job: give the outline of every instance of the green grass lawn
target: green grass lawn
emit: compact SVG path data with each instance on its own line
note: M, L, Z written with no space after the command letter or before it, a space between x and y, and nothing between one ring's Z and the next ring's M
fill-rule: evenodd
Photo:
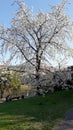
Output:
M61 121L64 116L65 112L69 109L73 107L73 90L66 90L66 91L51 93L44 97L36 97L27 99L23 99L21 100L8 102L1 104L0 105L0 130L52 130L53 126L57 124L60 120Z

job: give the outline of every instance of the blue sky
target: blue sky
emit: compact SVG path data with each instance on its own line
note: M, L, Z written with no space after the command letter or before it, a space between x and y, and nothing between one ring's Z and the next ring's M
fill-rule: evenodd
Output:
M10 25L11 20L15 11L17 8L17 6L15 5L12 6L11 4L15 1L13 0L1 0L0 3L0 25L3 24L7 27L11 26ZM42 9L45 13L46 11L50 12L50 8L49 5L55 5L61 2L61 0L24 0L24 1L28 7L34 7L34 13L38 12L38 9ZM68 13L71 18L73 22L73 0L68 1L72 4L70 4L69 3L68 8L67 15ZM72 61L71 59L70 64L73 64L73 60Z
M12 6L11 4L12 4L14 0L1 0L0 3L0 24L6 24L4 25L9 26L10 22L14 12L17 8L17 6L15 5ZM61 0L24 0L28 7L34 7L34 11L35 13L38 12L38 9L41 9L46 12L47 10L49 13L50 9L49 5L55 5L61 2ZM71 5L70 3L68 6L69 8L67 12L71 17L72 21L73 19L73 0L70 0Z

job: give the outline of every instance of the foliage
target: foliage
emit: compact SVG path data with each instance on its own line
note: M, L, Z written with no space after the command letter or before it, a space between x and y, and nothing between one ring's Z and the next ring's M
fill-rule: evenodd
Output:
M6 88L10 89L10 88L14 89L18 89L20 86L20 78L19 80L20 77L18 73L17 72L13 72L13 70L10 74L10 71L6 71L6 72L1 73L0 80L0 85L1 93L3 96L3 92ZM1 95L1 97L2 97L2 96Z
M20 86L20 77L18 73L14 72L13 72L10 77L10 85L14 88L18 89Z

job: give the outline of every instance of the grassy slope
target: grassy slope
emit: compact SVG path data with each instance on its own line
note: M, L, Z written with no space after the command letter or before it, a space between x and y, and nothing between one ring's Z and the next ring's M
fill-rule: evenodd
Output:
M52 93L49 93L47 96L43 97L36 97L28 99L26 99L15 101L9 102L2 104L0 104L0 130L51 130L54 125L63 118L66 111L72 107L73 107L73 90L69 90L65 91Z

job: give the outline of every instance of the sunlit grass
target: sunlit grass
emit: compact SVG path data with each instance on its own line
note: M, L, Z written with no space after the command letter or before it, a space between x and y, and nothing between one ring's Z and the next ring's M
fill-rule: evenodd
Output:
M23 99L21 100L8 102L1 104L0 105L0 130L52 130L53 127L60 121L61 121L64 116L65 112L70 108L73 107L73 90L51 93L50 92L47 96L43 97L36 97L27 99Z

